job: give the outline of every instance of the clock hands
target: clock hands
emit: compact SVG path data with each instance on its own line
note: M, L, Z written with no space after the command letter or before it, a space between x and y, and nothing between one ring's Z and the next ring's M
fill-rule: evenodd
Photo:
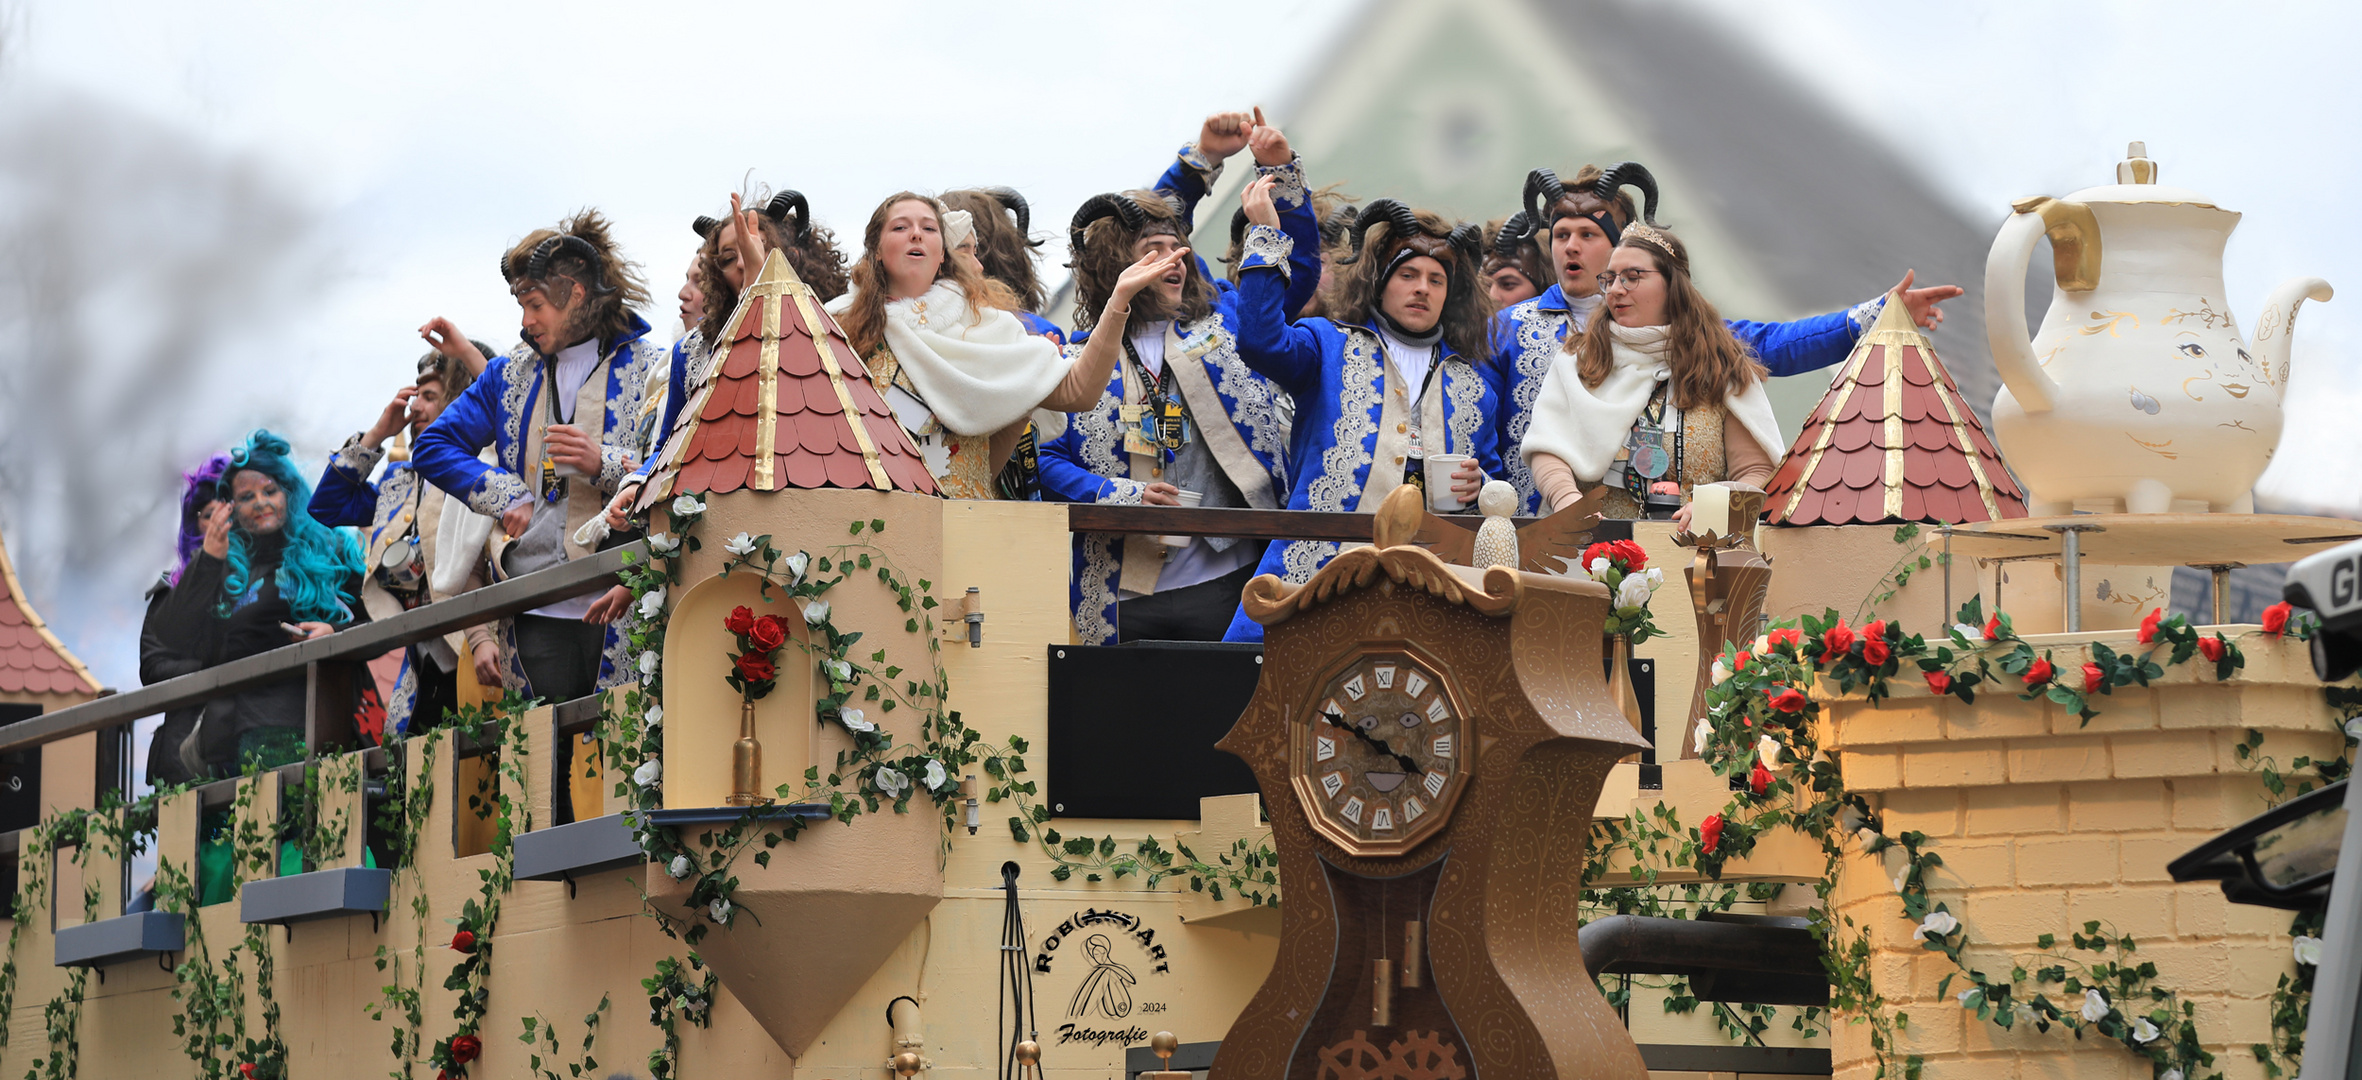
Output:
M1401 765L1406 773L1419 773L1422 767L1411 757L1395 752L1389 743L1348 723L1344 717L1334 713L1324 711L1319 714L1332 724L1369 744Z

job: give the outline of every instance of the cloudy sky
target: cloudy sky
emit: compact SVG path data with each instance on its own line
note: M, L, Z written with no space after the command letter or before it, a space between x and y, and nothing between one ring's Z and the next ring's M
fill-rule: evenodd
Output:
M135 684L136 592L164 558L170 468L263 423L290 433L310 461L368 421L421 351L413 329L435 313L500 346L514 341L514 311L492 267L510 240L585 204L608 211L661 299L676 288L693 241L686 222L721 207L743 176L805 191L820 221L851 234L886 192L1004 183L1023 190L1052 229L1087 194L1146 180L1210 109L1284 103L1305 68L1362 8L1355 0L1203 0L1192 5L867 3L161 3L130 0L0 0L0 216L15 276L0 311L0 518L34 599L107 683ZM2225 269L2232 308L2250 325L2264 292L2285 276L2316 273L2351 291L2303 317L2289 429L2266 490L2362 510L2349 419L2362 399L2362 236L2351 186L2362 157L2351 135L2362 90L2345 50L2362 25L2351 4L2029 3L1970 5L1661 0L1699 5L1928 169L1966 209L1993 214L2011 198L2104 183L2128 139L2145 139L2170 181L2245 212ZM199 297L164 317L149 310L158 291ZM176 250L233 250L218 266L167 257ZM44 299L34 280L87 282Z

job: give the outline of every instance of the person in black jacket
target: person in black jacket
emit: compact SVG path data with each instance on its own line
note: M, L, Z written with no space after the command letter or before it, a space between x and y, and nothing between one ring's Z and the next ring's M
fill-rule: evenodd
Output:
M194 654L199 670L261 653L298 640L319 637L366 619L359 602L363 559L353 537L290 509L307 505L312 492L289 457L289 443L271 432L258 430L233 453L222 485L229 499L212 512L200 552L183 571L180 581L152 612L152 622L193 629L214 618L207 645ZM267 767L303 758L304 678L299 676L217 698L205 704L195 729L176 748L189 773L198 777L232 775L250 758Z
M185 476L175 564L149 589L141 639L140 676L143 686L200 671L204 657L219 633L219 618L210 612L193 606L169 610L168 600L202 550L210 546L226 552L228 517L220 482L229 465L228 454L217 454ZM200 709L192 706L167 712L151 743L146 766L146 781L152 789L186 783L194 779L179 757L178 747L196 727ZM192 590L218 589L220 566L218 555L191 585Z

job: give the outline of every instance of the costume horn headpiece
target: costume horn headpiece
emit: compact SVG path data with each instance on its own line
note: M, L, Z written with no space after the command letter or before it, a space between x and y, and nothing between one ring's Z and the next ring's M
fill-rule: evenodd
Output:
M1529 244L1537 231L1532 217L1526 211L1518 211L1505 220L1495 239L1493 247L1494 253L1505 259L1516 259L1523 245Z
M1643 195L1641 220L1654 225L1654 205L1658 198L1657 184L1649 170L1637 162L1619 162L1602 172L1587 192L1608 207L1612 207L1621 189L1628 186L1638 188ZM1529 173L1523 198L1531 228L1536 231L1546 230L1565 214L1552 211L1569 193L1551 169L1536 169ZM1581 215L1599 226L1612 245L1621 241L1622 230L1611 211L1603 211Z
M710 238L714 231L718 229L722 223L719 219L708 215L700 215L694 219L692 226L693 230L701 239Z
M1019 233L1030 237L1030 211L1029 204L1022 195L1013 189L1005 186L998 186L979 189L997 201L1014 216Z
M1388 223L1391 238L1404 240L1425 234L1413 209L1392 198L1381 198L1372 201L1364 207L1347 230L1350 243L1350 254L1339 260L1342 265L1356 262L1361 256L1368 230L1381 221Z
M1094 196L1079 207L1069 224L1070 250L1077 259L1084 246L1086 231L1091 224L1108 217L1116 217L1126 230L1137 233L1148 224L1149 215L1135 199L1124 193L1112 192ZM1182 209L1176 197L1159 191L1168 214L1176 219L1180 217Z
M597 294L612 291L601 272L602 260L596 248L583 238L569 234L558 234L546 238L536 245L527 258L522 275L526 280L541 281L546 280L552 260L562 256L575 256L588 263L592 271L584 284L588 293ZM511 269L505 252L501 259L501 270L505 281L513 285L519 278Z
M763 215L782 225L786 224L786 215L792 211L796 218L794 241L799 248L807 246L814 227L805 197L799 192L792 190L781 190L762 208Z

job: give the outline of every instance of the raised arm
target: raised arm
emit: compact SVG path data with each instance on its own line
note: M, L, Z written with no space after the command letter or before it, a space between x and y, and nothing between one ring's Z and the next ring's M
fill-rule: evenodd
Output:
M1794 375L1830 366L1843 361L1859 338L1876 321L1885 304L1899 298L1915 324L1932 330L1943 321L1940 302L1962 295L1963 290L1955 285L1912 288L1916 271L1908 271L1895 289L1843 311L1778 323L1732 320L1729 324L1735 336L1754 351L1773 376Z
M1076 412L1095 407L1114 373L1121 352L1132 302L1142 289L1183 266L1182 260L1192 257L1190 248L1180 247L1162 255L1151 253L1142 257L1122 272L1087 342L1078 350L1069 350L1073 357L1070 369L1058 388L1040 407L1058 412Z
M1319 229L1301 162L1279 128L1262 124L1258 109L1256 126L1248 141L1256 159L1258 179L1270 179L1269 194L1279 227L1293 242L1293 248L1287 258L1290 268L1284 311L1291 320L1300 314L1319 289L1322 265Z
M1250 184L1242 197L1250 222L1243 241L1238 294L1238 343L1241 359L1252 369L1271 379L1298 399L1318 392L1324 360L1318 335L1307 325L1290 322L1283 312L1290 276L1296 272L1293 257L1295 239L1282 229L1272 193L1277 181L1267 176Z
M413 465L427 481L461 501L476 513L498 518L512 505L529 496L532 490L524 479L505 469L487 465L476 456L494 440L499 398L508 377L516 374L512 357L497 358L419 437L413 449Z

